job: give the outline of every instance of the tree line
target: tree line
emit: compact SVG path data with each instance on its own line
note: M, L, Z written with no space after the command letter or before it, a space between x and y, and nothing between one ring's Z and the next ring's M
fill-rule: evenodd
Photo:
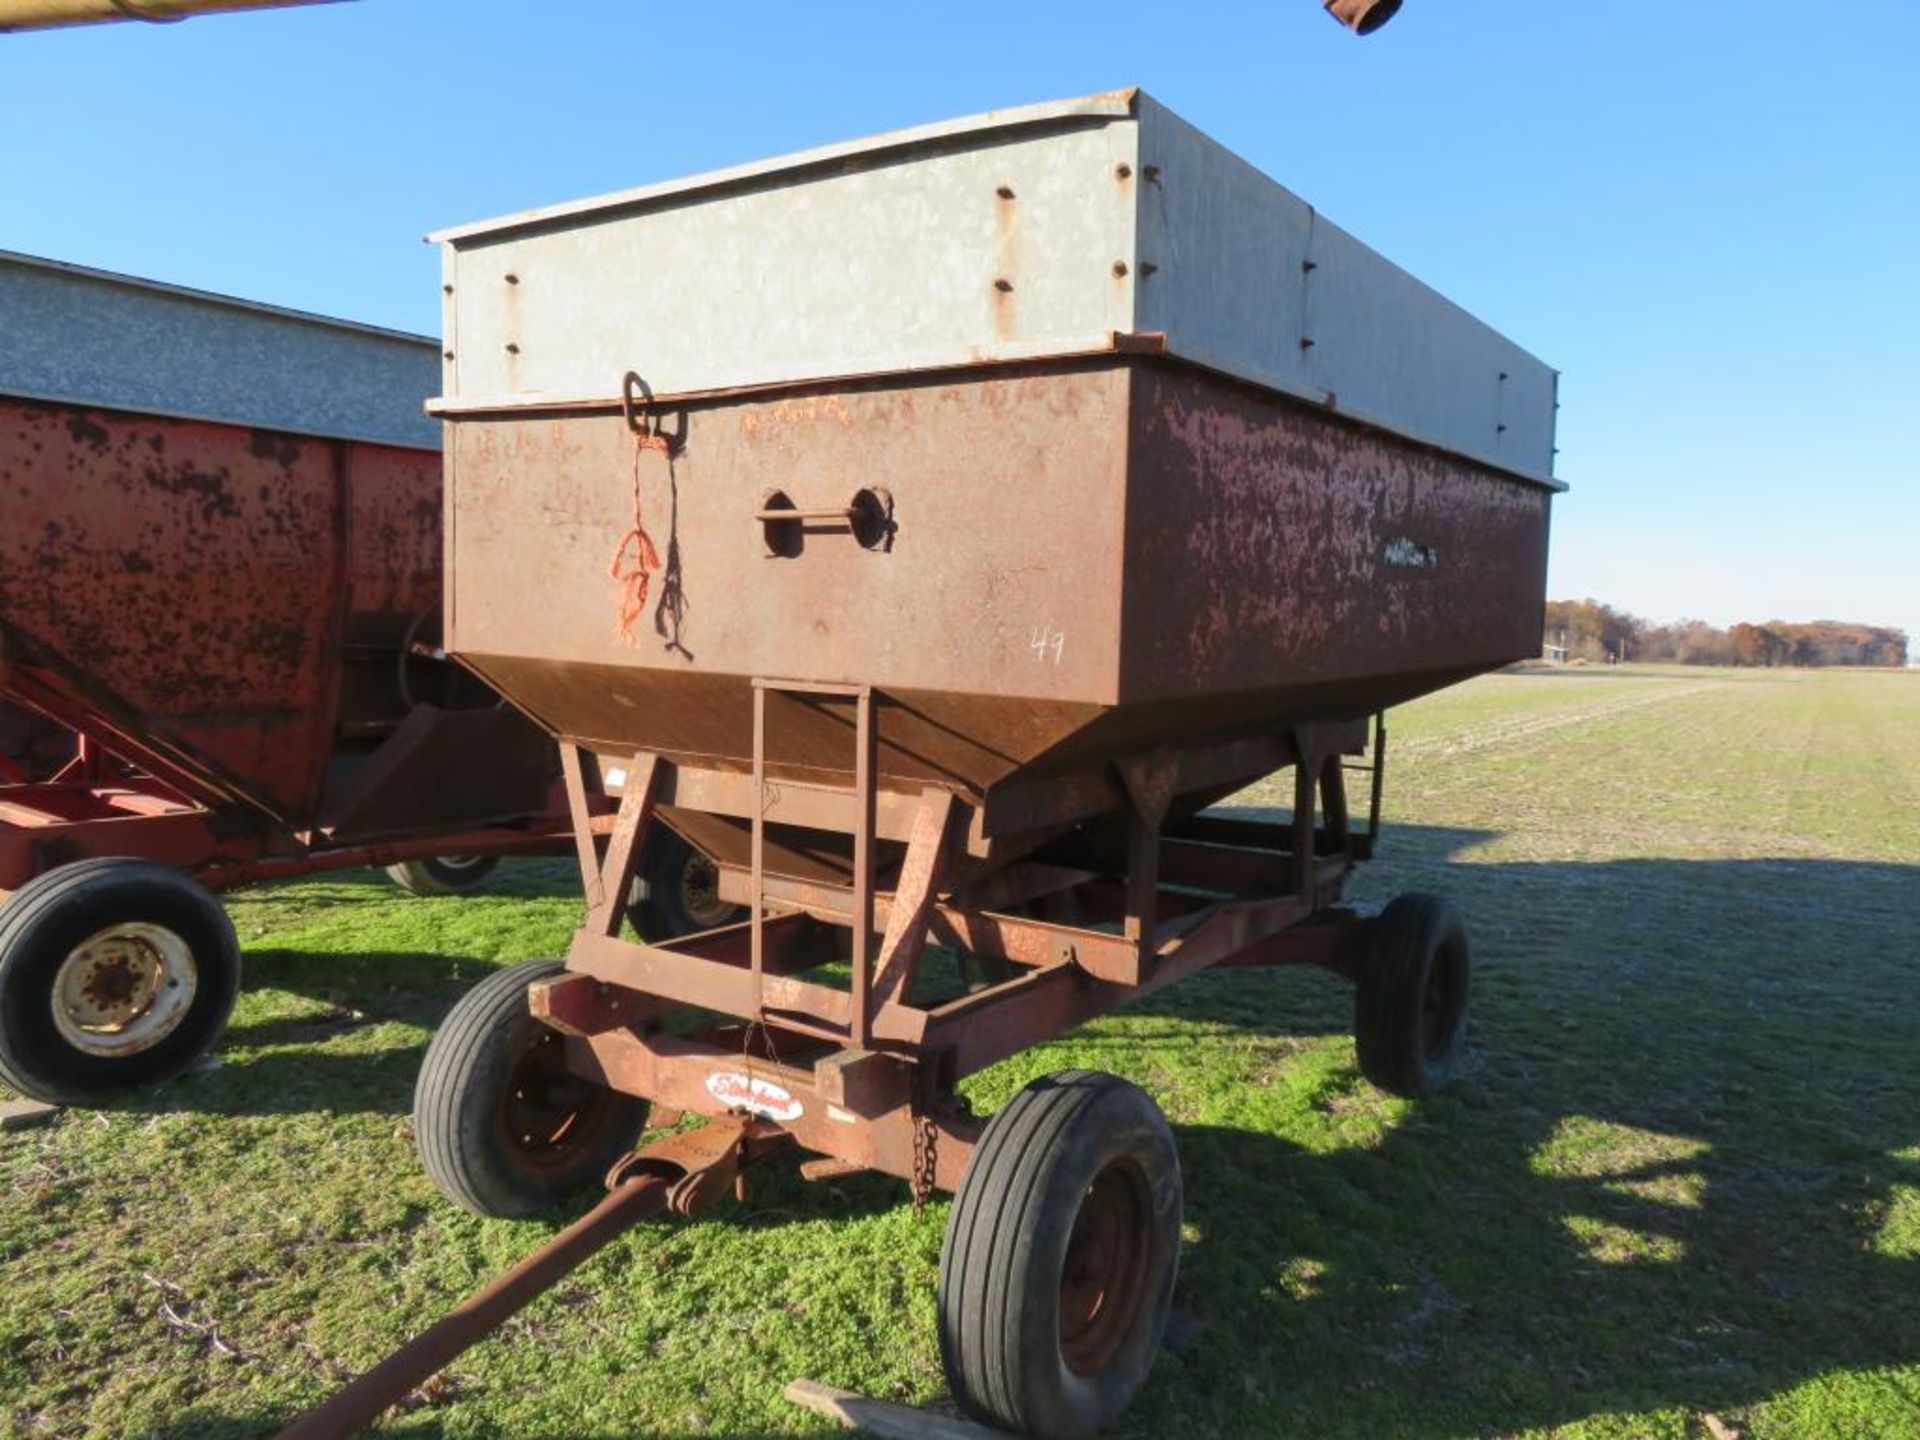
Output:
M1563 647L1567 659L1601 663L1627 660L1725 666L1905 666L1908 658L1908 635L1896 628L1836 621L1741 623L1722 629L1695 619L1660 625L1592 599L1547 602L1545 640L1547 647Z

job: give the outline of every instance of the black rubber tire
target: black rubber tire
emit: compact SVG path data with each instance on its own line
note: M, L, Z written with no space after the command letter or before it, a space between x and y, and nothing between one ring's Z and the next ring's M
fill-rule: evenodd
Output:
M416 1085L412 1122L423 1168L446 1197L477 1215L515 1219L540 1213L602 1179L614 1160L634 1143L644 1127L648 1108L645 1101L580 1080L561 1083L576 1086L583 1105L563 1142L527 1148L515 1137L509 1112L517 1073L535 1046L564 1045L562 1037L531 1014L525 997L529 985L564 969L558 961L536 960L501 969L478 984L455 1005L431 1040Z
M1175 1144L1162 1112L1140 1089L1114 1075L1075 1071L1048 1076L1027 1086L988 1124L964 1177L945 1231L937 1299L940 1346L950 1389L965 1411L987 1423L1051 1440L1093 1435L1118 1417L1147 1377L1164 1333L1177 1275L1183 1187ZM1086 1328L1072 1343L1062 1336L1062 1310L1076 1221L1093 1205L1096 1179L1133 1193L1134 1275L1106 1308L1112 1326L1096 1355L1071 1362L1072 1346L1088 1344Z
M240 985L241 960L236 933L218 897L180 872L143 859L97 858L58 867L35 877L0 906L0 1082L33 1098L57 1104L88 1105L175 1077L207 1051L225 1027ZM170 1032L146 1049L120 1056L92 1055L63 1038L52 1021L55 979L75 946L118 922L163 925L184 941L192 957L196 989L184 1015Z
M423 857L401 862L385 868L386 874L396 885L412 894L425 897L457 894L479 888L492 874L500 863L497 856L471 857Z
M1432 894L1408 893L1393 900L1376 920L1356 987L1354 1034L1360 1069L1372 1083L1391 1094L1421 1099L1451 1080L1463 1049L1470 980L1470 949L1463 917L1449 900Z
M695 897L708 888L707 880L713 873L712 862L672 829L657 823L651 826L641 857L638 877L643 883L637 903L630 907L630 917L643 939L656 943L746 920L748 908L711 899L703 902Z

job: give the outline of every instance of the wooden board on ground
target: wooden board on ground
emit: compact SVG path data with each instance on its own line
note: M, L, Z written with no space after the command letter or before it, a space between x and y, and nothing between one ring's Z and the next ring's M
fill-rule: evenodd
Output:
M793 1403L885 1440L1011 1440L1005 1433L957 1417L890 1402L875 1400L807 1379L792 1381L783 1392L786 1399Z
M23 1129L50 1121L60 1110L60 1106L30 1099L18 1099L0 1103L0 1132Z

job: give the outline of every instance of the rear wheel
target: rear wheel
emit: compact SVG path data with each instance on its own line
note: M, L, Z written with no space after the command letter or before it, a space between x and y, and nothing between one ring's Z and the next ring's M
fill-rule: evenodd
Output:
M239 987L240 957L236 935L218 899L201 885L166 867L142 860L98 859L59 867L33 879L0 907L0 1081L35 1098L61 1104L86 1104L176 1076L209 1048L226 1022Z
M646 1124L646 1102L574 1075L566 1068L565 1037L530 1014L526 993L530 984L563 971L558 961L540 960L513 966L487 977L456 1004L432 1039L416 1085L413 1126L423 1166L443 1195L476 1214L492 1217L523 1217L541 1212L601 1178L615 1159L633 1144Z
M648 941L659 942L745 920L747 909L722 899L719 892L719 872L715 864L677 833L661 824L652 825L641 859L636 898L631 910L636 929Z
M1464 921L1453 903L1437 895L1410 893L1394 899L1377 919L1355 991L1355 1047L1362 1072L1379 1088L1410 1099L1429 1095L1453 1077L1463 1045L1470 977L1470 953Z
M1140 1090L1118 1077L1094 1072L1064 1072L1032 1083L988 1123L947 1221L937 1304L942 1355L950 1387L964 1408L979 1419L1048 1440L1091 1435L1116 1419L1146 1378L1164 1333L1176 1278L1182 1207L1181 1177L1173 1138L1159 1108Z
M393 882L410 893L420 896L433 896L455 894L477 888L494 872L499 862L498 856L444 856L416 858L387 867L385 872Z

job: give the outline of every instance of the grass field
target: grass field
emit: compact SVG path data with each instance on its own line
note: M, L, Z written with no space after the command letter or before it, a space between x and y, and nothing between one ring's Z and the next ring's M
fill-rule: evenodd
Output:
M985 1111L1037 1073L1081 1065L1123 1073L1159 1097L1176 1127L1190 1199L1175 1339L1121 1432L1133 1436L1459 1437L1920 1436L1920 675L1622 670L1491 677L1393 714L1388 843L1360 895L1443 889L1464 905L1476 942L1472 1058L1457 1088L1423 1107L1381 1098L1355 1075L1345 987L1317 972L1212 974L980 1077L973 1093ZM47 1128L0 1137L0 1430L10 1436L247 1436L267 1433L540 1241L551 1226L476 1221L439 1200L414 1163L406 1111L421 1051L439 1015L494 964L560 951L577 916L572 880L558 864L524 864L485 898L416 901L367 876L289 885L234 897L250 978L216 1068L104 1113L68 1112ZM914 1216L898 1183L867 1179L809 1187L776 1165L711 1221L641 1227L466 1358L388 1428L393 1435L575 1437L815 1434L823 1425L777 1398L798 1375L915 1403L942 1399L932 1303L945 1203Z

